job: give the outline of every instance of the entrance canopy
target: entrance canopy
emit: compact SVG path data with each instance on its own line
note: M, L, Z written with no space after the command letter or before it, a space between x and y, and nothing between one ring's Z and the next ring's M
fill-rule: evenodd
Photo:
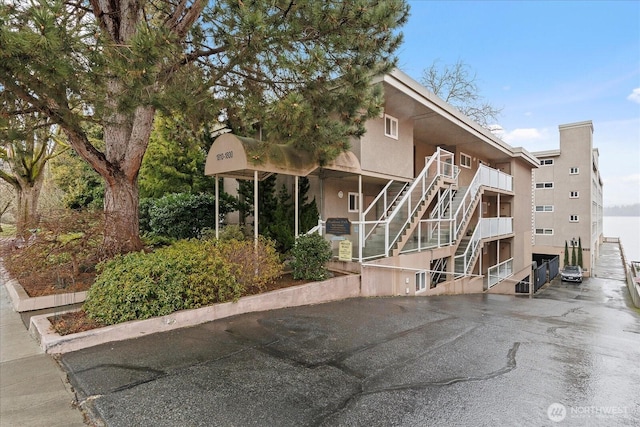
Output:
M307 176L321 170L320 166L315 162L309 153L284 144L267 144L251 138L241 137L228 133L218 137L210 148L205 165L205 175L212 175L240 179L254 179L254 173L257 172L259 181L274 173L295 176ZM353 174L362 174L360 163L353 152L343 152L333 161L321 169L346 172Z

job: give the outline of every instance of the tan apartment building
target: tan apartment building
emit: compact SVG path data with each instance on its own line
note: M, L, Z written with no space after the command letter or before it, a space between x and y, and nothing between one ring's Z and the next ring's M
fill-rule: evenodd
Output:
M593 147L593 125L591 121L559 125L560 148L556 150L541 151L532 153L539 159L540 166L535 172L534 211L535 216L534 257L538 261L559 255L561 267L564 261L565 241L569 251L569 263L571 263L572 244L578 249L578 242L581 242L584 273L590 275L602 241L603 231L603 207L602 203L603 185L598 163L599 159L598 149Z
M530 280L532 259L533 221L531 205L533 170L538 167L538 160L524 149L511 147L443 101L401 71L396 70L376 79L374 83L382 86L385 100L383 113L366 124L367 133L351 142L351 148L330 164L320 167L309 160L305 155L286 146L274 146L257 161L251 154L258 142L253 139L227 134L220 136L211 147L205 169L205 174L236 179L250 179L256 182L276 172L295 194L298 178L304 176L310 180L310 197L316 197L319 206L320 220L315 230L331 242L335 257L333 267L361 274L361 294L365 296L384 295L425 295L480 292L515 293L517 285ZM225 190L233 193L234 181L225 179Z

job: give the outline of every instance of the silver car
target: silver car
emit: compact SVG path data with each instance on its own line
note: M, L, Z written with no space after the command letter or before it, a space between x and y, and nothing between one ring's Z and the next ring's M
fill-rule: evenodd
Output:
M582 270L580 266L565 266L561 273L561 277L562 281L576 282L581 283L583 278L583 274Z

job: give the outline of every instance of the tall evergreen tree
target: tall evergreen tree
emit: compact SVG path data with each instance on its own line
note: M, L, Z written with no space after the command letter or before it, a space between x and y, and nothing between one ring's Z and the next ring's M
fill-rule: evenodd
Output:
M281 253L286 253L292 248L295 241L294 232L293 205L291 202L291 197L287 190L286 186L283 184L280 188L277 195L277 204L274 208L273 212L268 215L272 218L270 222L264 224L263 234L272 239L276 242L276 249Z
M213 177L205 176L203 172L208 150L213 141L208 136L207 128L203 126L193 129L181 114L175 114L170 117L160 113L155 119L148 148L142 163L139 180L141 197L148 197L159 198L166 194L187 192L191 193L212 192L215 187L215 181Z
M276 193L276 183L277 175L273 174L258 183L258 223L259 231L262 235L268 225L273 222L275 213L278 203L278 199ZM238 191L240 197L238 202L241 218L241 223L244 224L248 215L254 215L254 182L251 180L240 180Z
M305 177L301 177L299 181L299 197L298 201L299 205L299 233L305 233L318 224L319 213L316 202L315 197L311 202L307 202L309 197L307 195L310 188L309 180Z
M581 243L581 239L579 236L578 244L577 263L582 269L583 266L583 252Z
M569 265L569 255L568 244L566 240L565 241L565 245L564 254L563 265Z
M389 71L395 61L393 54L402 40L398 29L408 17L408 6L404 0L273 1L201 0L34 0L30 2L1 2L0 9L0 95L11 116L38 111L64 130L72 147L105 180L105 212L108 217L103 243L107 254L141 249L138 219L138 176L157 110L180 112L194 124L208 121L224 112L235 131L248 133L255 122L265 124L266 140L292 144L312 152L320 162L329 160L347 147L349 136L363 134L365 120L379 113L380 93L370 84L372 76ZM99 123L104 129L104 151L92 144L83 126L85 122ZM29 104L23 109L17 109L4 102L8 92Z
M279 202L276 193L276 183L277 175L274 174L259 182L258 192L259 224L259 233L266 229L268 225L274 222L276 209Z
M572 240L572 248L571 261L571 265L573 266L577 265L576 254L576 249L575 244Z

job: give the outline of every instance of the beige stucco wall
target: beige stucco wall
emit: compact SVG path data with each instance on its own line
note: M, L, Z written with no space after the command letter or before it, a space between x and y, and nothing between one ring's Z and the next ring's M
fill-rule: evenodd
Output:
M511 201L510 207L504 207L505 211L510 208L512 212L514 236L512 242L512 255L514 259L513 270L517 271L530 266L532 261L532 230L533 216L531 204L532 202L532 169L530 165L518 159L514 159L510 162L511 174L513 176L514 188L514 195Z
M534 251L538 253L559 254L561 266L563 265L564 249L565 242L581 239L583 251L583 264L587 274L591 269L591 251L596 249L600 236L592 236L592 194L594 178L593 165L594 160L593 145L593 124L589 121L559 126L560 138L560 150L553 152L536 154L542 159L553 159L554 165L544 165L536 170L535 182L553 182L554 189L535 189L535 205L553 205L553 212L535 212L535 228L554 229L553 235L535 235L535 246ZM579 198L570 198L570 191L579 191ZM571 167L579 167L579 174L573 174L569 172ZM579 222L570 222L570 215L578 215Z
M391 110L387 113L398 119L398 125L399 137L397 140L384 135L384 118L379 118L373 119L367 122L365 135L360 139L360 154L359 159L361 163L361 167L363 171L368 171L406 178L413 178L413 123L411 118L403 118L395 116Z

